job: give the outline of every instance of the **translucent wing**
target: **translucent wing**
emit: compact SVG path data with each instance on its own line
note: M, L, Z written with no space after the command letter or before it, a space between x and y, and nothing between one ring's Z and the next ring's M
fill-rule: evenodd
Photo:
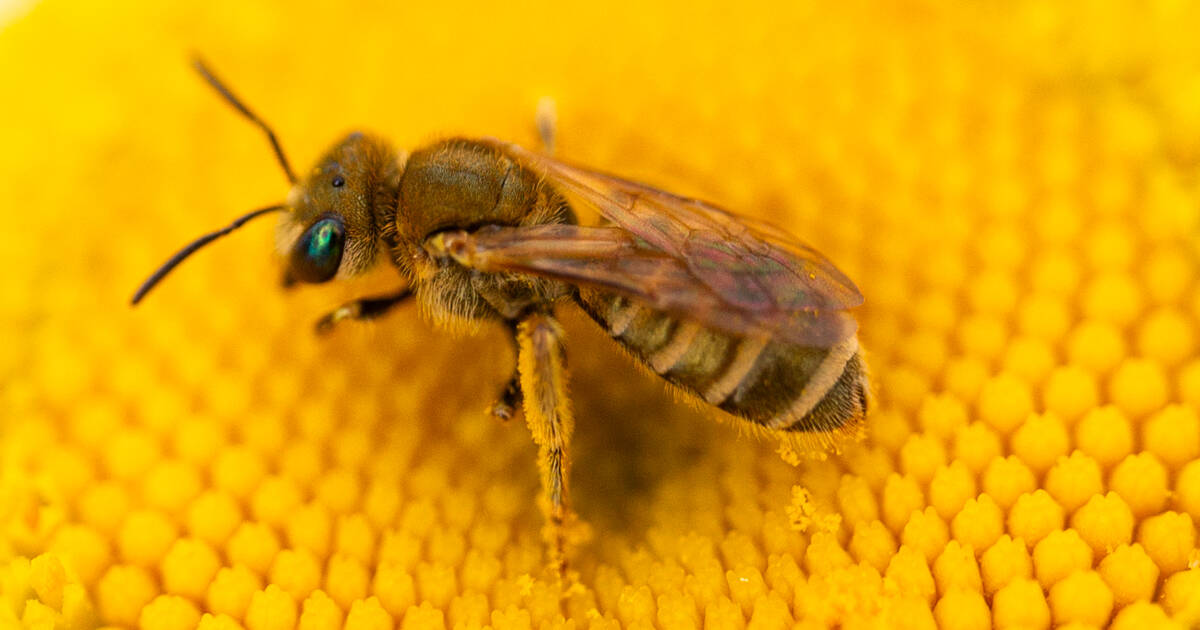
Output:
M442 233L440 246L466 266L489 272L518 272L553 278L626 296L659 310L697 321L710 327L740 336L758 335L775 336L806 345L830 346L854 332L854 321L839 310L818 311L804 310L787 312L732 303L696 278L686 261L655 250L620 227L589 227L570 225L537 225L513 227L488 226L472 232L461 231Z
M614 227L541 226L537 228L501 228L499 232L479 231L472 235L476 252L485 252L494 265L568 280L578 284L605 287L656 307L736 334L764 333L811 345L829 345L854 332L853 320L839 312L863 303L857 287L822 255L777 228L737 217L711 204L673 195L633 181L569 165L511 144L490 140L486 141L545 178L568 195L595 207Z

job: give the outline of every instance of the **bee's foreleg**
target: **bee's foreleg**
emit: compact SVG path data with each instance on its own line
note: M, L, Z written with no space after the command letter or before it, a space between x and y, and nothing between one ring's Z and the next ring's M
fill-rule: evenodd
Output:
M567 451L573 427L573 422L567 396L567 378L564 349L562 344L563 332L558 322L549 313L534 313L523 318L518 327L519 354L518 365L526 420L539 451L539 466L543 488L549 502L547 536L551 549L551 563L561 576L565 568L565 527L569 514L566 482L569 466Z
M383 315L395 306L405 301L412 296L412 292L406 288L391 294L362 298L348 302L320 318L315 325L315 329L318 334L325 334L332 330L337 323L344 320L364 320L377 318Z

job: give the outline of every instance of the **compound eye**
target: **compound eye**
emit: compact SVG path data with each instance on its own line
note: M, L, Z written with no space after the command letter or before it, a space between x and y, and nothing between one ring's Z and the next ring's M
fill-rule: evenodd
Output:
M345 231L342 219L332 216L319 220L307 229L294 246L290 258L290 266L292 274L296 280L309 283L320 283L330 280L337 272L343 253Z

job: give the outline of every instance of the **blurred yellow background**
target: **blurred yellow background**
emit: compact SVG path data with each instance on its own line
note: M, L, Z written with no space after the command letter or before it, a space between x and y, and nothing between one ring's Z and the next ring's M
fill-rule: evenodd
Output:
M798 627L1169 627L1200 622L1200 354L1200 185L1200 9L1188 2L1108 2L590 3L48 2L18 10L0 32L0 187L5 285L0 298L0 623L31 627L249 628ZM389 269L353 284L282 291L267 221L251 225L185 263L135 311L126 304L135 286L177 247L247 210L283 199L287 185L262 137L196 78L187 61L198 52L276 132L298 172L348 129L374 130L407 150L444 135L493 136L535 147L534 108L546 96L557 102L559 156L774 221L818 247L858 282L867 302L857 315L877 391L866 442L794 469L763 445L674 402L578 313L565 315L577 418L573 502L593 533L572 559L580 581L568 589L544 579L533 446L522 422L501 425L481 412L510 370L512 357L499 329L465 341L438 334L412 309L320 339L310 333L314 319L343 300L398 283Z

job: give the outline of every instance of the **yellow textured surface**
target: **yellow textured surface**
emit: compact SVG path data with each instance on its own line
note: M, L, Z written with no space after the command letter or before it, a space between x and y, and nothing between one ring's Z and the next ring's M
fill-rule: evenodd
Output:
M0 295L0 626L167 629L670 628L912 627L919 628L1176 627L1200 622L1200 283L1200 10L1187 2L795 3L727 9L723 3L582 6L529 2L460 8L446 3L72 3L47 0L0 29L0 101L5 289ZM579 314L565 315L577 421L572 498L593 536L574 552L578 583L565 588L545 578L533 443L521 422L502 425L480 413L513 364L499 329L470 340L449 340L408 311L315 339L311 322L344 299L396 285L390 269L347 285L279 291L270 227L258 222L186 263L136 311L126 307L132 288L174 248L246 210L280 200L287 190L263 140L190 72L188 52L201 51L255 110L272 122L299 171L340 134L360 124L409 149L444 134L494 135L533 146L535 103L547 95L558 103L560 155L784 224L829 255L858 282L867 301L859 316L876 392L867 441L795 469L762 445L673 402Z

